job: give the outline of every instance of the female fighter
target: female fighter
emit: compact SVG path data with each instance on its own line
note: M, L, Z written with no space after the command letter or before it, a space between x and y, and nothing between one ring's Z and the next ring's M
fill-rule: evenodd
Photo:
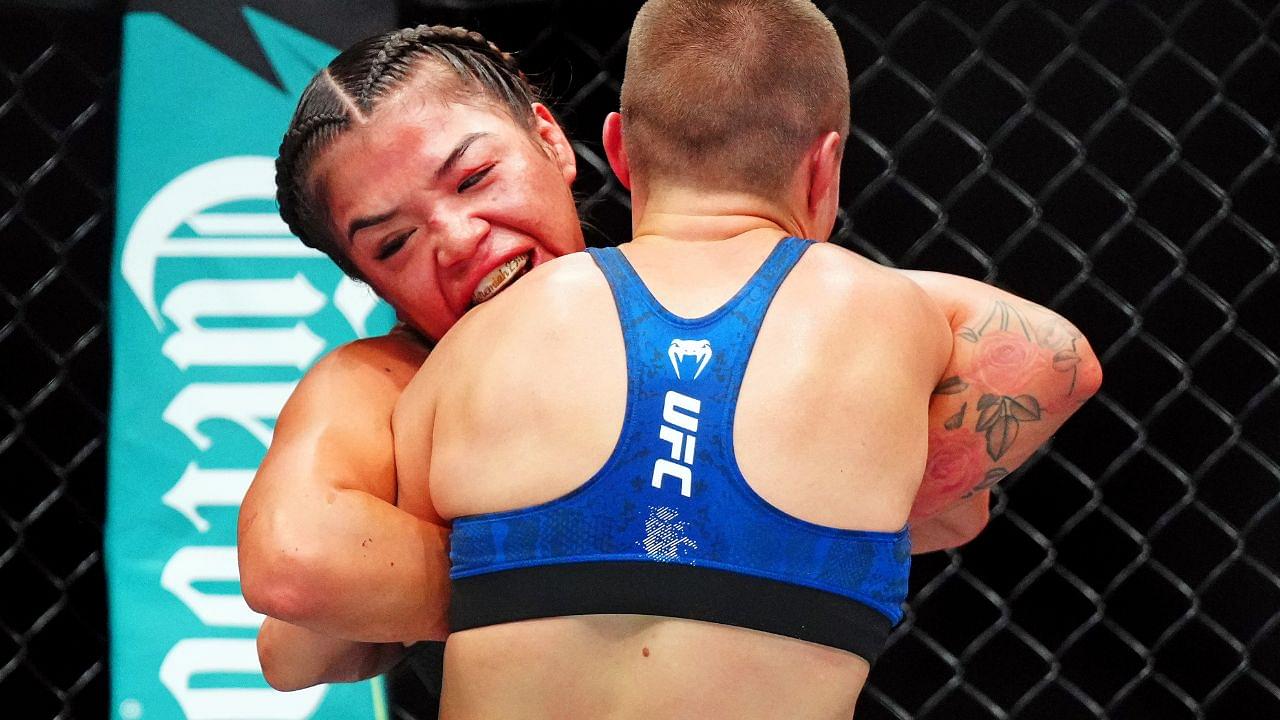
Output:
M385 670L403 654L403 641L444 638L447 595L447 528L437 518L417 517L398 509L390 423L392 405L429 350L427 338L438 338L471 307L492 298L534 265L584 246L569 187L575 176L573 153L563 133L508 58L473 32L421 27L368 39L344 52L308 86L282 147L278 179L282 214L299 237L329 254L345 271L367 282L399 311L409 328L340 348L309 372L279 417L272 447L242 507L240 542L243 591L251 606L269 616L258 638L265 674L278 689L366 677ZM912 521L916 552L960 545L986 523L988 492L974 480L995 477L1026 459L1060 423L1047 417L987 459L976 444L939 443L947 453L931 460ZM912 275L945 312L957 333L977 324L1000 302L1014 299L980 283L930 274ZM962 380L941 387L929 423L940 439L952 436L957 404L967 400L960 388L977 390L981 352L965 346L954 359L947 375ZM1023 373L1024 394L1053 395L1063 375ZM1048 312L1019 300L1029 313L1051 318Z
M419 27L368 39L343 52L307 87L281 148L277 177L282 217L305 243L325 251L345 272L367 283L394 306L405 324L387 336L355 342L333 352L307 374L279 416L271 448L241 508L239 543L243 592L250 605L270 616L259 634L259 647L267 680L281 689L368 676L386 669L403 654L402 639L443 639L442 611L447 597L446 528L397 510L390 419L395 400L437 339L469 308L492 297L533 266L585 246L570 188L575 175L575 157L563 132L509 57L475 33L440 27ZM386 642L356 643L338 639L353 637Z

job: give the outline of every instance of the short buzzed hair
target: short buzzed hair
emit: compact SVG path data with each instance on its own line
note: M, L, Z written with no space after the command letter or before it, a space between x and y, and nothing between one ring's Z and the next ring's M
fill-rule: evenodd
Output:
M843 51L833 26L811 0L649 0L639 12L631 31L621 101L626 133L626 147L633 173L648 180L686 181L717 188L763 194L780 191L790 180L806 149L820 136L833 130L847 136L849 121L849 81Z

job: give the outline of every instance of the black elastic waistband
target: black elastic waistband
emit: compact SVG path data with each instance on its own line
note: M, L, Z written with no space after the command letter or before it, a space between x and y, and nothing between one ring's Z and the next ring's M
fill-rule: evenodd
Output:
M652 562L593 562L529 567L453 579L450 617L452 632L528 619L591 614L634 614L686 618L760 630L850 651L873 663L883 648L893 624L888 617L858 601L829 592L753 576L702 567Z

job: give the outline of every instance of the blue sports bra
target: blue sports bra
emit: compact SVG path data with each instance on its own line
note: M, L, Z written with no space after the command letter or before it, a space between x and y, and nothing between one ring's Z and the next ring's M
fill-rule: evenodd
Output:
M751 628L843 649L875 661L893 625L901 619L910 563L910 541L907 528L895 533L845 530L816 525L784 513L756 494L741 475L733 449L733 421L741 382L762 321L778 288L812 242L791 238L781 241L749 282L721 308L697 320L674 316L658 303L617 248L588 250L611 285L623 332L628 375L625 419L618 443L602 469L570 494L540 505L514 511L457 518L452 525L452 631L535 618L589 614L637 614L686 618Z

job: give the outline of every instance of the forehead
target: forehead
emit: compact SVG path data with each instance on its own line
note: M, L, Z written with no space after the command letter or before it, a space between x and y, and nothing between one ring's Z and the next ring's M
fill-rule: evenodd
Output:
M500 140L509 138L517 129L513 121L502 112L479 105L432 100L410 99L385 104L364 123L352 126L321 153L312 169L311 178L316 185L318 198L327 206L332 219L341 223L342 219L359 215L371 208L376 212L385 211L395 204L396 196L415 184L412 179L429 177L463 138L472 133L486 133Z

